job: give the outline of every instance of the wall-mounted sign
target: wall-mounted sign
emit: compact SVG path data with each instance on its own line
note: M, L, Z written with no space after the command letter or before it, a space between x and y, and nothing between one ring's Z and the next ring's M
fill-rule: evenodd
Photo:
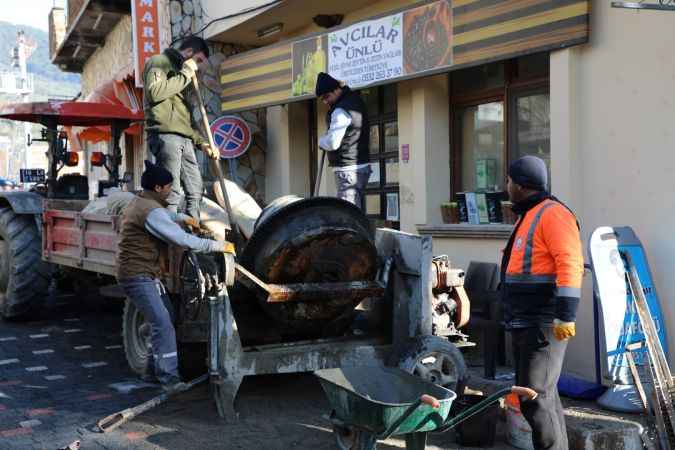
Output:
M249 127L245 121L237 116L229 115L220 117L213 122L210 127L216 145L220 151L221 158L228 159L236 158L244 154L249 148L251 141L251 132Z
M160 23L159 25L160 16L158 9L159 0L132 0L131 4L132 8L132 27L135 76L135 83L137 87L143 87L143 81L142 76L145 63L150 57L160 53L160 42L159 37Z
M455 69L584 43L588 41L590 1L574 0L525 5L520 0L486 1L461 1L437 0L412 8L393 11L384 15L333 29L329 32L266 46L227 58L221 65L222 111L229 113L313 98L316 73L325 71L354 88L387 83L446 72Z
M408 144L403 144L401 147L401 156L402 162L407 163L409 162L410 156L410 145Z

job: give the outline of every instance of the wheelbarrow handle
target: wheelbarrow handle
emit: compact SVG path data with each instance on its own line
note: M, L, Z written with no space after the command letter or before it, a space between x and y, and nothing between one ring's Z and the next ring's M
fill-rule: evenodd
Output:
M432 396L427 394L423 394L419 399L420 403L426 404L433 408L433 409L437 409L441 406L439 400Z
M538 394L536 391L530 388L526 387L516 386L512 386L511 389L511 393L513 393L519 396L524 397L528 400L533 400L537 398Z
M511 393L524 397L528 400L533 400L537 397L538 393L530 388L518 386L514 386L502 389L489 396L485 399L474 405L468 408L446 422L440 427L435 430L435 432L444 432L454 427L460 423L466 420L485 409L505 396Z

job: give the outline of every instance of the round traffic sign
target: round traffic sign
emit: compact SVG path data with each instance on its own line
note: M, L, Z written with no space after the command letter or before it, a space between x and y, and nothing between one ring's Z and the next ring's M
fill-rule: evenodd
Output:
M251 132L246 122L237 116L231 115L218 117L210 126L214 141L220 152L221 158L228 159L236 158L244 154L250 145L251 141Z

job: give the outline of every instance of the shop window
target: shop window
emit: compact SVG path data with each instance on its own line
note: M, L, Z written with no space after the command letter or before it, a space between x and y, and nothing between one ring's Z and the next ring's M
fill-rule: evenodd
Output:
M550 172L550 135L549 60L548 53L517 58L512 60L465 69L450 74L451 110L451 190L454 198L460 202L464 201L466 192L486 193L489 199L507 199L504 192L507 169L510 162L524 155L536 155L545 161ZM501 213L490 216L490 222L501 222Z
M389 85L364 89L360 91L368 108L370 127L370 164L372 172L365 194L365 212L376 226L386 226L398 228L400 223L399 200L399 162L398 158L399 134L397 116L397 85Z

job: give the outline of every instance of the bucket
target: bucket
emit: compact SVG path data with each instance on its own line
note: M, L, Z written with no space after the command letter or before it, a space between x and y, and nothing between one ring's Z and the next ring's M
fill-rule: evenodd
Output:
M505 400L506 412L506 424L507 428L506 437L507 442L512 446L524 450L534 450L532 440L532 429L520 410L520 404L518 396L512 393L506 396Z
M499 403L496 402L467 419L459 423L456 428L457 436L457 441L460 445L472 447L489 447L494 445L499 411ZM486 398L484 395L464 395L455 401L453 415L459 414L472 406L477 404Z

